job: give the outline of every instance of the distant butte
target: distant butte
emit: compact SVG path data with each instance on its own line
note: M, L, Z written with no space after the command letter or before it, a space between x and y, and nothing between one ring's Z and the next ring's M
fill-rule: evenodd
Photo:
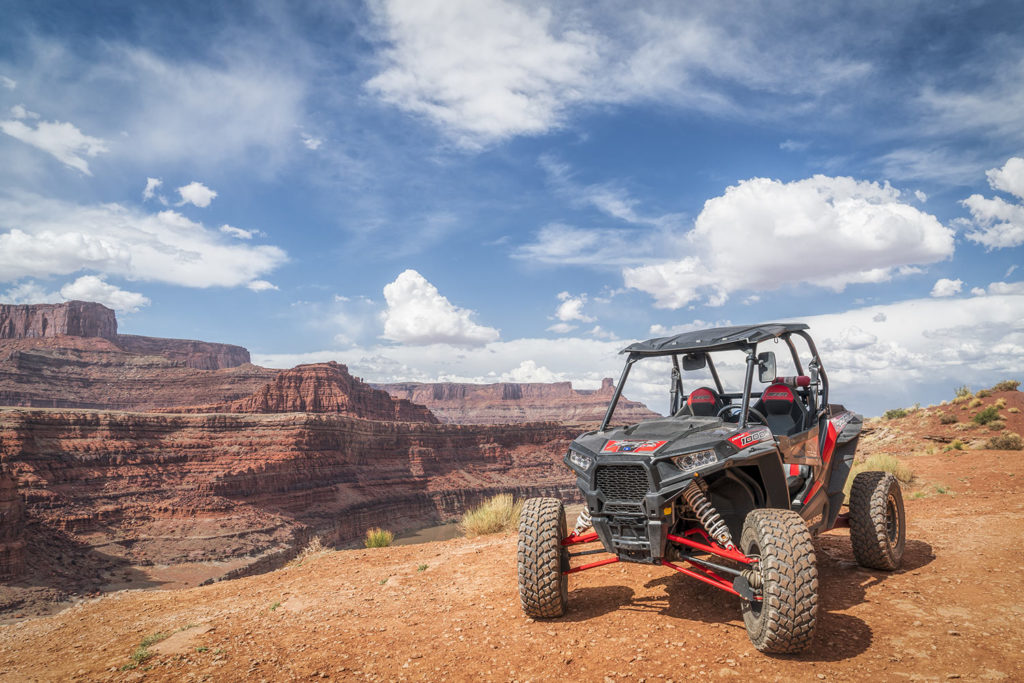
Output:
M386 391L394 397L425 405L444 423L463 424L504 424L534 421L553 421L576 424L594 424L602 420L614 390L613 380L605 377L599 390L575 390L570 382L542 383L504 383L482 384L456 383L404 383L374 384L373 386ZM621 397L616 409L614 418L619 421L637 422L660 416L641 403Z

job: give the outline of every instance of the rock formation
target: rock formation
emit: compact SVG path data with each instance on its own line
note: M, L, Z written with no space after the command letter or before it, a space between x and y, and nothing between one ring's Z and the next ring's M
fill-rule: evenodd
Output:
M437 418L425 407L404 399L394 399L385 391L373 388L349 374L347 366L333 362L303 365L281 372L274 379L250 396L223 404L175 409L184 412L271 413L305 412L343 414L370 420L438 423Z
M42 338L66 335L114 339L117 334L117 324L114 311L98 303L75 301L70 301L59 304L42 304L22 305L0 304L0 339Z
M452 519L484 497L500 491L573 497L576 488L560 460L573 433L562 425L467 426L366 420L338 414L168 414L4 408L0 410L0 463L18 482L28 517L44 527L66 533L91 550L121 556L133 564L214 560L252 556L318 532L334 543L356 542L371 525L399 531ZM17 545L16 526L3 527L11 532L0 540L7 549ZM0 512L7 490L0 482Z
M532 421L556 421L580 424L592 424L602 420L614 391L613 379L605 378L599 390L574 390L570 382L546 383L505 383L483 384L447 383L414 383L374 384L375 388L383 389L395 397L426 405L443 423L466 424L505 424ZM619 400L615 413L616 421L636 422L659 416L641 403L629 400L624 396Z
M5 467L0 466L0 582L18 577L23 573L25 562L25 550L23 504L14 479Z

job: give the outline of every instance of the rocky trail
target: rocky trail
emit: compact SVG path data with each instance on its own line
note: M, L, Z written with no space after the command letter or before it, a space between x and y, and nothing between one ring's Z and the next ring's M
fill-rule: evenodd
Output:
M331 552L265 575L180 591L126 591L83 602L59 614L0 627L0 675L5 680L472 680L685 680L696 676L733 680L1021 680L1024 676L1024 604L1017 587L1024 579L1018 544L1024 534L1024 460L1020 451L940 451L903 456L918 478L906 491L908 538L905 568L892 574L856 567L845 531L832 531L815 540L820 576L819 627L814 647L800 656L767 657L749 644L735 599L662 568L622 564L574 575L570 580L570 612L549 622L525 618L518 605L514 535L496 536L378 549Z

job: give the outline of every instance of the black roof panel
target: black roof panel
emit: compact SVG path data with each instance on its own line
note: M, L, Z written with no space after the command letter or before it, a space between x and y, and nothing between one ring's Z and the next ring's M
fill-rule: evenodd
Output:
M621 352L647 356L668 355L678 353L733 349L741 349L753 344L772 339L790 332L808 329L808 325L801 323L768 323L757 325L722 327L682 333L677 335L657 338L635 343L626 348Z

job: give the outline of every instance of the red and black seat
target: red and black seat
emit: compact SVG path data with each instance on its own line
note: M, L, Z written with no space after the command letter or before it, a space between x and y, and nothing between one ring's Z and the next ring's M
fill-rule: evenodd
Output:
M792 435L804 430L807 419L807 414L803 402L789 385L777 383L766 388L754 406L754 409L761 413L767 421L769 427L775 435Z
M713 390L707 387L700 387L690 392L687 398L686 407L692 416L708 416L712 417L716 416L724 404L719 395Z

